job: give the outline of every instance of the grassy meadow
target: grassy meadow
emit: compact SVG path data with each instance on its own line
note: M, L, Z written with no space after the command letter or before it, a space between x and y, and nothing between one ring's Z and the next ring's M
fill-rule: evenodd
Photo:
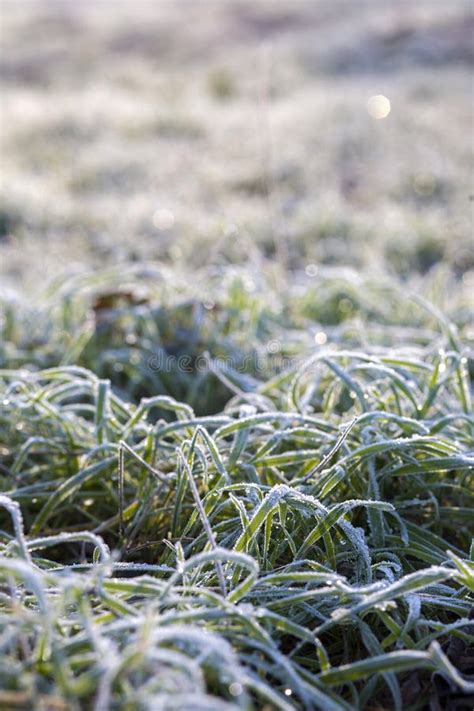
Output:
M465 2L378 3L361 0L226 2L69 2L4 0L0 9L0 153L0 709L28 711L462 711L474 707L474 419L473 415L474 257L472 226L472 4ZM390 113L377 119L370 97L388 97Z

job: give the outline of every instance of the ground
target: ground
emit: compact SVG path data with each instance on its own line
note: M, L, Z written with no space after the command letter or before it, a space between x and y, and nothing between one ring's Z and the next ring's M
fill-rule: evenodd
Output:
M473 417L472 413L474 248L472 230L472 4L465 2L173 2L4 2L1 7L0 386L0 700L1 709L234 711L471 708L474 691Z

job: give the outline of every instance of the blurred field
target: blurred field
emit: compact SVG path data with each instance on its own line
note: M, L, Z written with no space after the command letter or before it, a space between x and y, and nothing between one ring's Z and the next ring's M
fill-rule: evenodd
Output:
M10 2L2 2L0 259L4 284L37 289L47 278L86 267L111 266L134 260L162 260L197 267L211 263L245 262L258 251L277 258L291 269L309 264L343 264L399 274L422 273L443 262L459 276L474 268L470 180L472 112L472 5L467 2L377 2L132 3ZM379 122L367 113L367 100L380 93L391 99L392 112Z

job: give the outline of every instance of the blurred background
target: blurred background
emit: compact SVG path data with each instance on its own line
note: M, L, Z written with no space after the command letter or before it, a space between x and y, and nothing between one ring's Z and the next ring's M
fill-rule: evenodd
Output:
M315 270L316 265L349 265L357 269L393 273L404 279L443 264L461 281L473 284L472 193L471 177L473 105L473 4L467 1L374 2L332 0L256 2L37 2L1 0L1 146L0 255L2 283L9 288L34 291L59 274L144 260L162 260L184 268L270 257L279 260L287 269Z

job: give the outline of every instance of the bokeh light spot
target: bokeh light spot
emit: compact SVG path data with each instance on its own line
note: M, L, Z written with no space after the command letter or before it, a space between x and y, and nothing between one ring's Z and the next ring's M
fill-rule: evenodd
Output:
M230 684L229 689L230 694L235 697L236 697L242 694L243 688L241 684L236 682Z
M167 230L171 229L174 225L175 221L175 217L173 213L169 209L161 208L155 211L153 215L153 223L156 228L160 230Z
M367 110L370 116L378 120L386 118L389 114L391 110L391 105L390 101L386 96L382 95L377 95L370 97L367 103Z

